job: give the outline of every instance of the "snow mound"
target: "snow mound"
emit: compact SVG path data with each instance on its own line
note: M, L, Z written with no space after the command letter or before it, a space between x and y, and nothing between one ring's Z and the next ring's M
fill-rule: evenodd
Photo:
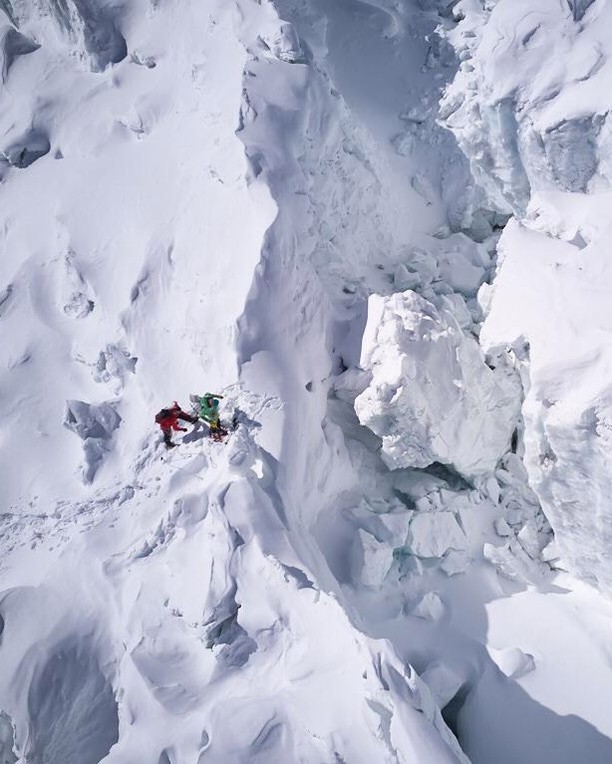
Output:
M496 664L505 675L511 678L518 678L534 670L535 668L534 656L525 653L518 648L508 648L499 650L489 646L488 650Z
M370 296L368 322L364 336L361 363L372 375L368 388L355 400L355 409L361 422L382 438L382 458L391 469L411 467L423 468L437 462L451 466L464 477L470 479L492 471L503 453L508 449L518 414L516 385L506 373L489 367L475 338L464 332L448 312L435 306L414 292L408 291L390 297Z

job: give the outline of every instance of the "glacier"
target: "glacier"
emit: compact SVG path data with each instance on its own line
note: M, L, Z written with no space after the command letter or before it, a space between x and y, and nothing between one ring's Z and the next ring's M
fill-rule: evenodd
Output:
M611 11L603 0L334 0L0 0L2 74L0 124L0 396L5 405L0 430L0 762L43 764L167 764L431 762L604 764L612 759L610 628L612 624L608 445L611 425L607 234ZM166 452L153 420L158 409L207 389L223 393L222 418L237 424L225 443L214 443L200 425L175 439L180 447Z

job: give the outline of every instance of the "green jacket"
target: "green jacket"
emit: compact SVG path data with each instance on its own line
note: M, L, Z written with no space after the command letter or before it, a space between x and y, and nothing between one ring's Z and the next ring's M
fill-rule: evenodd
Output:
M205 421L209 423L218 423L219 419L219 400L210 393L206 393L203 397L198 397L199 408L199 416ZM210 401L210 405L209 405L208 401Z

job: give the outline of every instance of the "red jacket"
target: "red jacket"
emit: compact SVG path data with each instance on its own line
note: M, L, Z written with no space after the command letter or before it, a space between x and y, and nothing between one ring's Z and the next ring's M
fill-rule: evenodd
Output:
M185 429L179 426L178 419L192 423L197 422L197 418L190 415L181 409L176 401L173 406L169 408L163 409L156 415L155 420L162 430L170 429L177 430Z

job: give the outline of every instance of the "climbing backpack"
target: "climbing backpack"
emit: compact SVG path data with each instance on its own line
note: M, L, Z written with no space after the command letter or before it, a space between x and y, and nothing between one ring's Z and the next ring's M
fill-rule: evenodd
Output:
M168 409L163 408L165 409L160 410L155 417L155 423L160 424L162 420L167 419L167 418L172 416L173 412Z

